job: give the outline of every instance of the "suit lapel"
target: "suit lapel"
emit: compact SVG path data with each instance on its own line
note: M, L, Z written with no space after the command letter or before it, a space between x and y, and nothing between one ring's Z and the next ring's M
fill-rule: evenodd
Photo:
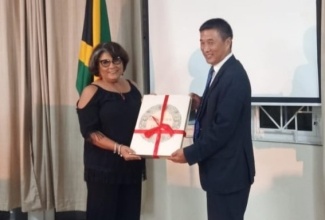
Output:
M199 110L197 117L197 119L201 119L203 115L202 113L204 112L207 105L207 101L210 94L218 84L220 80L220 79L224 73L227 66L231 65L231 64L235 59L234 55L232 55L222 66L213 80L208 90L204 95L204 97L202 97L203 102Z
M222 66L218 72L216 76L212 82L210 88L209 92L211 92L212 88L213 88L218 84L219 80L222 76L224 73L226 68L230 65L232 64L235 59L234 55L232 55Z

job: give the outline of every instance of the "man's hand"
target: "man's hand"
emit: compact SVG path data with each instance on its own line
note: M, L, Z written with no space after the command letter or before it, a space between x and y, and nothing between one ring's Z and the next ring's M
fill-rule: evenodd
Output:
M170 160L176 163L185 163L187 162L185 156L184 157L184 153L183 149L179 149L177 150L173 153L172 154L169 158L168 156L168 160Z
M192 112L193 110L197 110L199 106L201 101L201 97L194 93L190 93L190 97L192 98L191 107Z

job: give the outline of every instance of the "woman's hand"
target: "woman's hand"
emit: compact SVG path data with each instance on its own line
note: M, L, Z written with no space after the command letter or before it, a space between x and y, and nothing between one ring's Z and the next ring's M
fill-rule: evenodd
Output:
M120 156L124 158L124 160L128 161L133 160L141 160L141 157L137 155L136 154L134 150L124 145L122 145L120 151Z

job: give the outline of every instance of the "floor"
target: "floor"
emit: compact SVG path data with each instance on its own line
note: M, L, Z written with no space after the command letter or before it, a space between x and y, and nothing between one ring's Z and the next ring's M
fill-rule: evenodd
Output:
M73 211L69 212L56 212L55 215L55 220L86 220L85 212ZM20 209L16 209L11 212L8 212L0 211L0 220L28 220L28 214L26 213L21 212L21 210Z

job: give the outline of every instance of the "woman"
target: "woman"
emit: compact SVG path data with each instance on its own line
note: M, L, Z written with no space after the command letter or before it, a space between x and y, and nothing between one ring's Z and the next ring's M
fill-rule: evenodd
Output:
M100 79L85 87L77 104L77 110L81 132L84 138L84 166L85 168L84 177L87 184L88 193L87 202L87 220L140 220L141 194L141 183L144 176L145 166L145 161L129 148L135 126L141 103L141 94L134 84L130 81L125 79L123 75L129 60L127 52L118 44L114 42L100 44L94 48L89 61L89 71Z

